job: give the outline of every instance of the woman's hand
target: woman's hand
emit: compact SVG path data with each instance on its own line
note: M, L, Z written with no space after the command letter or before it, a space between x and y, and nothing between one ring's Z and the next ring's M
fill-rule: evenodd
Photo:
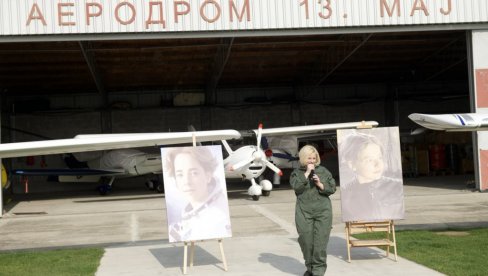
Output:
M307 179L312 176L311 175L311 174L314 169L315 169L315 165L313 163L309 163L308 165L307 163L307 169L304 174Z
M318 175L314 174L312 177L313 180L315 185L321 190L325 190L323 189L325 188L323 182L322 184Z

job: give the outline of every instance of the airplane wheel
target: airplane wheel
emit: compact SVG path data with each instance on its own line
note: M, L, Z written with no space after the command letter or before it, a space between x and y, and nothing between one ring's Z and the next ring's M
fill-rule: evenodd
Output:
M150 190L154 190L155 188L154 182L152 181L146 181L145 183L146 187Z
M164 193L164 185L160 184L159 183L156 187L156 189L155 189L157 193Z
M103 196L107 195L110 191L111 190L109 185L100 185L98 188L99 193Z
M110 181L110 179L106 177L102 177L100 181L100 186L99 184L98 188L97 188L100 194L100 195L104 196L111 192L113 186L109 185Z
M264 190L262 192L263 197L264 196L270 196L270 192L272 191Z
M258 201L260 197L261 196L255 195L253 195L252 198L254 201Z

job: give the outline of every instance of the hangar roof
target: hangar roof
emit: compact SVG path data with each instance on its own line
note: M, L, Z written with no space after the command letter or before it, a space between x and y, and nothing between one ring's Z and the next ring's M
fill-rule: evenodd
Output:
M66 93L105 93L119 91L130 91L153 90L169 91L195 89L208 91L218 88L281 86L311 86L350 83L391 83L435 81L467 81L467 55L465 31L414 32L362 34L337 34L329 35L210 38L85 41L0 43L0 89L8 96L30 94L34 95Z

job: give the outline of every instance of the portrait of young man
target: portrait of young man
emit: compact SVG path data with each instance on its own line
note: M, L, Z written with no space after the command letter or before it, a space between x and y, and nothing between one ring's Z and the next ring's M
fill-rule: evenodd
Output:
M190 241L230 237L232 236L225 178L221 146L200 146L198 147L182 147L162 148L163 172L167 213L169 242Z
M388 127L390 128L358 129L338 130L339 167L342 217L343 222L354 221L374 221L404 219L403 183L401 161L399 133L397 127Z

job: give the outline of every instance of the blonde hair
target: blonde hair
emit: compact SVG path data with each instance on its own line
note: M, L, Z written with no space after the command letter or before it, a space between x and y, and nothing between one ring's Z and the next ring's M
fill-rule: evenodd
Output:
M315 165L317 166L320 165L321 160L320 157L320 156L316 148L310 145L304 145L299 152L299 161L302 166L306 166L307 164L307 159L309 155L314 154L316 155L316 161Z

